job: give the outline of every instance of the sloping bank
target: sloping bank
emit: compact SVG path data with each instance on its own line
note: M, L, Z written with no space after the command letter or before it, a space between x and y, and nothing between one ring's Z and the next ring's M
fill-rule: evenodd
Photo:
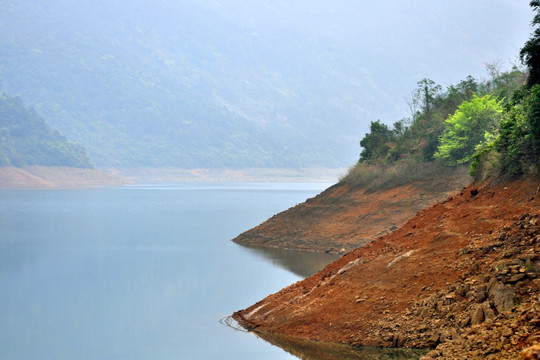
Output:
M258 226L241 234L232 240L238 244L255 247L268 247L330 252L335 253L348 251L366 244L376 238L389 233L400 227L420 210L442 201L471 183L467 167L452 169L434 164L406 164L383 169L375 167L359 167L355 170L363 173L351 173L341 181L315 197L274 216Z
M540 257L540 179L527 179L507 184L472 185L444 201L419 212L399 229L361 248L353 250L315 275L292 285L246 309L236 312L233 317L245 327L261 334L278 334L307 339L361 346L391 346L434 349L426 358L451 359L505 359L518 358L521 351L540 342L540 281L538 277Z

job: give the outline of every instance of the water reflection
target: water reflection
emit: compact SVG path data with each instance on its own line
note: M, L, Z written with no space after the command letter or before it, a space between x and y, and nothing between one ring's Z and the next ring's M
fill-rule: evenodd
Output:
M259 337L270 343L303 360L330 360L334 359L345 360L417 360L423 355L425 355L426 351L407 349L369 348L355 348L340 344L310 341L303 339L280 335L271 334L258 331L254 333Z
M316 252L312 252L292 250L272 248L250 247L242 245L242 247L247 249L252 253L269 261L275 265L283 268L303 278L308 277L323 269L327 265L338 259L341 255Z
M26 264L35 261L35 257L34 253L18 248L9 248L1 243L1 238L0 241L0 276L12 276L20 274L23 270Z
M346 360L418 360L425 352L423 351L408 349L368 348L356 348L340 344L318 342L292 337L262 332L253 331L256 336L303 360L330 360L335 359ZM321 270L328 264L338 259L340 255L315 252L256 247L241 246L250 252L277 266L284 268L300 277L305 278ZM227 322L225 325L236 328Z

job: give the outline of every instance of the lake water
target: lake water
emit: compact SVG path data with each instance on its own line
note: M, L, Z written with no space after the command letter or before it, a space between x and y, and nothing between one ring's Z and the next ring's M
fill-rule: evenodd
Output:
M333 258L318 254L271 251L244 248L231 242L232 238L276 213L312 197L331 184L187 184L132 186L70 190L0 190L0 359L101 359L297 359L287 352L248 333L236 331L220 324L219 320L316 271ZM309 261L299 261L307 256L313 256Z

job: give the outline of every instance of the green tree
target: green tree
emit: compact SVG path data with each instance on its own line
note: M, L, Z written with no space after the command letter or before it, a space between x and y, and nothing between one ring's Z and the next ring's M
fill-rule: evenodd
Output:
M502 111L501 102L488 95L481 97L474 95L471 101L466 101L461 104L452 116L447 119L444 124L444 131L440 138L438 150L434 156L443 160L447 166L454 166L471 161L474 153L489 141L494 139L494 135L502 116Z
M531 23L536 28L530 38L524 45L520 52L521 61L526 65L529 72L527 85L516 91L512 99L507 106L507 111L500 125L500 134L495 144L495 148L500 154L500 162L501 172L515 177L530 172L537 172L540 168L540 47L540 0L530 1L530 5L536 13Z
M501 155L501 172L514 177L533 171L537 171L539 167L540 149L540 84L528 89L523 89L517 92L505 115L500 124L500 134L495 143L495 148Z
M417 83L418 87L414 92L413 98L413 102L415 107L420 107L422 112L425 117L429 118L433 111L437 98L439 97L442 90L442 87L434 82L432 79L425 78Z
M394 123L392 130L379 122L372 124L372 131L362 140L361 144L364 148L361 155L360 162L388 164L406 159L421 162L433 161L440 145L440 139L443 134L449 114L454 114L458 108L463 102L472 100L475 95L479 97L490 94L492 99L505 103L510 101L515 90L521 87L526 79L526 73L515 67L509 72L499 72L498 64L490 66L491 79L484 81L478 81L471 76L455 85L450 85L443 91L441 86L436 84L431 79L424 79L418 82L417 87L413 92L409 104L412 116ZM479 132L480 139L485 143L484 132Z
M375 122L371 122L370 127L370 133L366 134L364 138L360 141L360 145L363 149L360 155L360 162L364 161L370 163L378 159L384 159L387 155L390 148L389 142L393 140L395 135L395 132L389 129L388 126L378 120Z
M514 65L510 71L501 71L497 62L493 64L487 64L486 68L490 74L491 78L480 86L477 93L480 95L491 93L499 100L503 100L504 104L508 102L512 99L513 94L527 82L528 72L515 66Z
M520 54L521 61L526 65L529 71L528 86L531 87L536 84L540 84L540 29L538 26L540 25L540 0L532 0L530 5L536 13L530 25L537 27L534 31L531 37L525 44L523 48L521 49Z

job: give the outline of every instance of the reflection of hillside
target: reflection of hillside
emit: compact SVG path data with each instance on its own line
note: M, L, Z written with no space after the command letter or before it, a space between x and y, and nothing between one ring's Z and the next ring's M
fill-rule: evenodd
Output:
M334 359L345 360L406 360L419 359L424 352L416 350L406 349L372 348L355 348L340 344L310 341L308 340L273 334L256 332L257 336L281 348L287 352L303 360L330 360Z
M252 247L242 246L251 252L261 257L275 265L282 267L301 277L305 278L323 269L328 264L336 260L340 255L317 252L311 252L273 248L268 248Z

